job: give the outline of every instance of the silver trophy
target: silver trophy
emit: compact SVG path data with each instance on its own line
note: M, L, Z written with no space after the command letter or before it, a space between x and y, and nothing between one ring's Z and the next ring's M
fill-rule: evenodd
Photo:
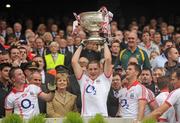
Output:
M89 34L89 38L84 40L88 42L90 41L91 42L95 42L101 44L102 44L102 42L106 39L104 38L99 36L99 33L102 27L102 25L104 21L102 12L93 11L91 12L84 12L79 14L80 20L79 18L79 22L84 31L85 31Z

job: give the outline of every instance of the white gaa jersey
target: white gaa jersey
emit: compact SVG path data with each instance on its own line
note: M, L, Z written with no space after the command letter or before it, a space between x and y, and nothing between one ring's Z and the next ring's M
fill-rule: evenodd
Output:
M104 116L108 116L107 109L107 104L106 106L107 99L111 84L112 80L112 76L108 77L106 77L104 73L103 73L96 78L95 80L91 80L85 73L83 73L81 78L78 81L78 82L80 86L81 91L82 105L81 115L84 116L94 116L98 113L102 114Z
M172 123L176 123L175 112L173 105L172 107L168 109L165 113L162 113L164 114L160 116L159 119L160 120L164 122ZM156 98L157 101L159 106L163 104L168 96L169 94L169 92L161 92Z
M18 114L22 116L23 118L28 119L33 116L39 114L38 96L42 91L41 90L41 88L35 85L31 84L30 85L24 84L24 89L23 91L19 91L14 88L12 90L8 96L6 97L5 102L5 108L6 110L10 109L8 110L13 110L15 114Z
M146 105L145 110L144 116L145 114L145 116L151 113L152 112L150 106L151 104L156 102L155 95L154 94L150 89L146 88L148 92L148 94L147 101L148 105Z
M122 116L122 118L137 118L138 110L138 101L141 100L147 100L148 93L146 88L137 81L135 81L130 87L126 88L122 88L120 91L119 95L120 111L120 116Z
M180 123L180 88L179 88L175 90L170 93L167 98L165 102L170 106L174 106L174 107L176 114L177 123Z

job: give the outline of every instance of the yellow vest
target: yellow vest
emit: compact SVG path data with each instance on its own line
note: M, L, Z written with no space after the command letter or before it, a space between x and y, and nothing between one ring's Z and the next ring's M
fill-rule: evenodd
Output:
M62 54L58 54L58 56L55 62L54 62L53 58L51 54L47 54L49 55L45 55L46 66L46 70L55 69L56 66L60 65L64 65L65 56Z

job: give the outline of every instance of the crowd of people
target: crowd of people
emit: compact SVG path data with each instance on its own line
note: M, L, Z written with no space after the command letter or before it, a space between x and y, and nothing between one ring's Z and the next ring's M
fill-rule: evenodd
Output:
M79 24L75 35L73 32L73 26L71 22L66 25L66 29L61 29L58 24L53 21L47 23L40 23L35 31L33 25L33 20L28 20L26 26L17 21L13 25L9 25L6 19L0 19L0 117L2 118L13 113L19 114L26 119L43 112L47 117L52 118L64 117L69 112L79 112L83 116L93 116L98 113L108 117L134 118L138 122L147 117L152 117L161 122L180 123L180 94L178 94L180 90L180 67L180 32L179 28L164 21L159 21L153 18L147 24L143 21L132 20L126 28L120 30L118 22L114 20L110 22L110 28L111 36L107 39L103 41L103 44L99 44L95 41L83 42L83 40L88 38L88 32L87 34Z

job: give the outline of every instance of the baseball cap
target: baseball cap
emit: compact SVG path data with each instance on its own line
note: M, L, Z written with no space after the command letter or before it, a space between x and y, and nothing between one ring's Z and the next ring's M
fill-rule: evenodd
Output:
M24 70L28 69L37 70L38 70L39 64L38 63L34 61L29 61L31 62L23 63L21 64L21 68Z
M55 67L56 72L59 73L65 73L70 74L71 72L68 67L67 67L63 65L59 65Z

